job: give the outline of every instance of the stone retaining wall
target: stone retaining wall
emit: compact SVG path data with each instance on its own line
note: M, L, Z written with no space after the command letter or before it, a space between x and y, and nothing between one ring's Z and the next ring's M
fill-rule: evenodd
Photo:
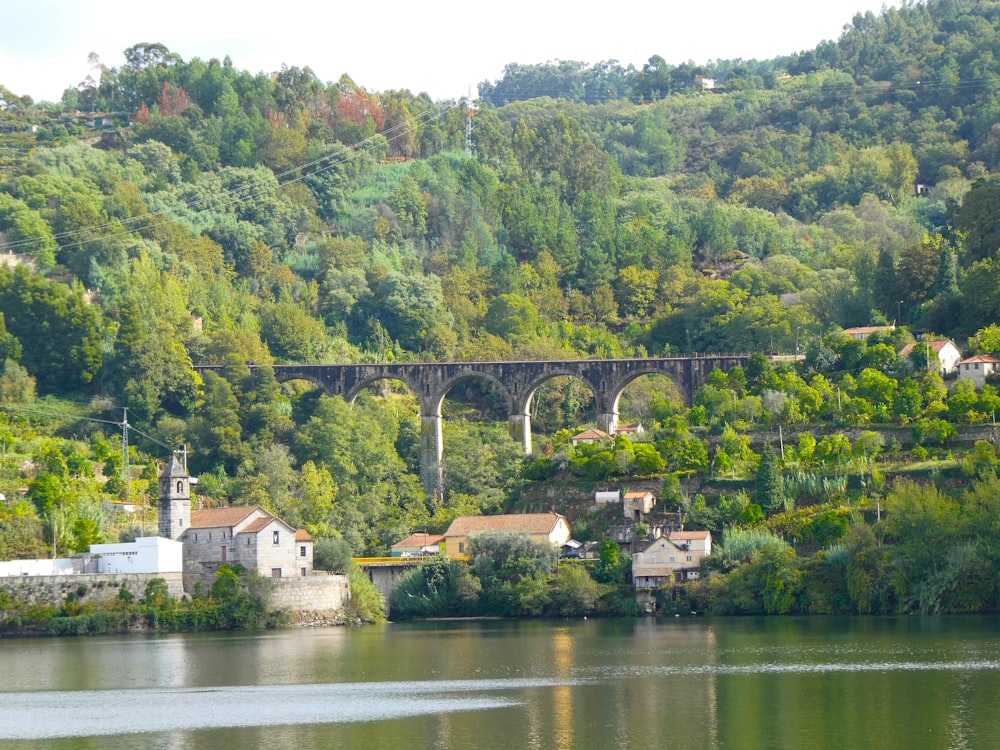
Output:
M70 593L80 602L107 601L115 599L123 585L138 601L143 595L150 579L159 578L166 580L170 596L180 599L184 594L181 572L150 574L84 574L41 576L0 577L0 589L9 592L14 600L32 605L61 605Z
M338 621L345 617L345 608L350 599L348 579L346 575L334 575L315 573L310 576L272 579L273 585L270 590L270 606L275 609L287 610L295 622Z

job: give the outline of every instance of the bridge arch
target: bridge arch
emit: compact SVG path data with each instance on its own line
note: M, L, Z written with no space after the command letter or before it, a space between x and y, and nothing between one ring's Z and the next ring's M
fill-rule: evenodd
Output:
M622 391L629 383L646 374L667 375L680 385L689 404L697 389L715 367L727 371L736 365L747 365L748 355L699 355L695 356L591 360L422 363L412 362L321 365L288 364L271 366L279 383L299 379L317 384L326 394L352 401L362 389L380 380L399 380L409 387L417 397L421 413L421 480L428 495L440 495L443 483L441 460L443 453L441 422L441 405L449 390L464 380L481 379L498 385L505 396L512 432L523 443L526 452L531 452L531 418L529 410L531 397L540 385L554 377L567 376L581 380L592 389L599 423L610 432L617 423L618 405ZM196 371L220 371L221 365L198 365Z
M622 395L627 387L638 379L647 376L656 376L669 378L683 394L684 382L674 374L666 372L659 368L638 369L628 374L611 384L608 389L608 408L600 425L601 429L605 430L609 434L613 434L619 422L619 403Z
M420 404L421 434L420 451L421 481L430 496L441 496L444 488L444 443L442 406L447 395L456 386L467 381L483 381L495 386L503 397L507 411L510 412L512 401L510 391L498 377L491 373L469 367L459 369L445 378L433 389L425 383L426 394L417 393Z
M419 391L419 384L414 382L404 374L381 374L373 374L361 379L345 394L337 394L343 396L344 400L352 404L364 390L380 382L387 381L395 381L403 383L413 394L420 403L421 395Z
M580 372L568 367L555 367L544 373L530 378L518 388L518 392L512 404L509 417L512 436L523 444L526 455L530 455L532 451L532 423L531 408L532 400L540 387L546 383L558 377L568 377L581 381L590 389L594 396L595 403L600 414L599 391L589 377L582 376Z

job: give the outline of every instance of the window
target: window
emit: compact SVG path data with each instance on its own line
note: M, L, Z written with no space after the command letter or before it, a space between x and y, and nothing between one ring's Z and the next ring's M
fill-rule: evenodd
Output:
M459 552L460 554L464 554L465 550L465 543L460 541L459 546Z
M307 574L306 569L307 568L304 567L300 568L300 572L301 576L305 577Z
M300 557L306 557L307 555L306 545L301 545L300 548Z
M675 557L673 556L672 555L669 559L670 562L675 562Z
M177 494L183 494L183 480L178 480L177 483L177 488L176 490Z
M689 555L687 556L686 557L686 561L690 562L692 561L692 557L693 556Z
M278 568L272 568L271 571L271 577L274 578L281 578L281 569L280 567Z
M278 530L274 530L276 531L273 531L273 544L277 544L276 545L280 543L280 533Z

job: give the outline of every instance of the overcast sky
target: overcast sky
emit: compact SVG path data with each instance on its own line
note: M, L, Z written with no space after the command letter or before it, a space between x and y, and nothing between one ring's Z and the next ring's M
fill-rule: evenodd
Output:
M559 2L532 0L469 3L450 0L321 3L298 0L177 0L142 2L131 0L0 0L0 84L16 94L57 102L65 88L78 84L88 75L87 56L94 51L109 68L123 65L123 50L139 42L160 42L186 60L230 57L238 70L274 72L283 65L309 67L324 81L338 80L345 72L369 91L400 89L428 93L436 100L461 97L482 81L499 79L507 63L533 64L557 60L575 60L590 64L609 59L640 67L654 54L673 64L724 59L764 59L812 48L824 39L836 40L855 13L899 4L880 0L785 0L690 2L663 0L627 3Z

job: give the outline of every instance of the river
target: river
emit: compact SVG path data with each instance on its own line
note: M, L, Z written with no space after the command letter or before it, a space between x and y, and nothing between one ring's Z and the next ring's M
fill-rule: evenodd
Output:
M791 618L529 621L457 621L360 627L154 636L0 640L0 748L129 748L296 748L578 749L659 747L729 749L795 748L966 749L1000 747L1000 621L996 618L814 618Z

